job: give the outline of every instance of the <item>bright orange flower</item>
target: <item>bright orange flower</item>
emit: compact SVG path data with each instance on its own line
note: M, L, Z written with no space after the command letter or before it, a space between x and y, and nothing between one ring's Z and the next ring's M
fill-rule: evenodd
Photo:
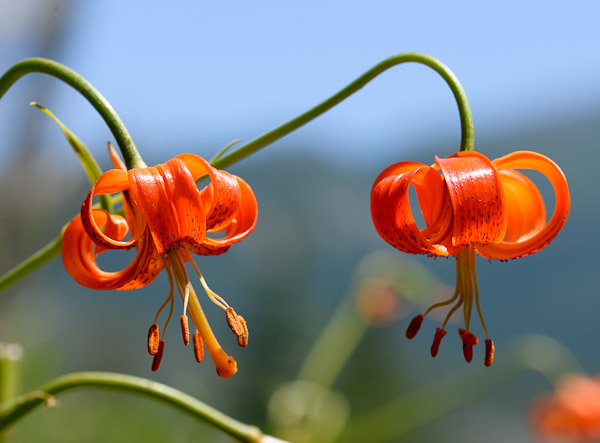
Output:
M227 355L219 344L208 323L188 276L185 263L191 262L207 294L213 302L225 310L227 322L237 336L239 346L246 346L248 333L245 321L225 301L208 287L190 254L213 255L225 253L232 244L241 240L249 234L255 226L257 215L257 204L252 189L241 178L214 168L203 158L192 154L183 154L155 167L137 168L126 171L116 153L111 149L111 155L117 168L105 172L94 185L83 202L80 215L71 222L65 231L62 244L62 256L66 270L81 285L94 289L117 289L124 290L140 288L152 282L162 269L166 269L170 285L170 293L158 312L148 335L148 350L154 357L152 369L156 370L161 359L164 345L156 323L161 310L170 302L170 311L162 336L173 312L174 290L175 285L183 302L183 314L180 319L185 346L189 343L188 310L196 330L193 336L194 352L197 360L201 362L205 345L220 376L227 378L236 373L237 366L234 358ZM96 261L98 254L110 249L137 249L135 259L119 272L108 272L101 270ZM123 192L125 217L92 207L93 196ZM209 177L211 182L200 191L194 181L205 176ZM212 232L218 237L208 237ZM124 240L129 230L129 239Z
M457 284L454 296L443 302L432 305L423 315L416 316L409 325L406 335L410 339L416 335L426 315L434 309L454 303L441 328L437 328L431 350L431 356L436 357L442 339L446 334L445 327L452 314L462 306L465 326L459 330L465 358L470 363L474 347L479 341L470 330L470 321L474 300L486 337L486 350L485 363L488 367L493 362L494 347L481 313L475 266L475 253L489 259L505 260L523 257L535 253L549 244L562 228L567 219L570 207L570 199L567 182L561 170L552 160L538 153L524 151L516 152L492 161L479 152L457 152L444 159L436 157L436 165L430 166L415 162L400 162L386 168L376 179L371 192L371 212L376 229L383 239L401 251L432 256L455 256L457 265ZM544 203L540 192L531 180L514 169L528 169L540 171L552 184L556 197L554 213L547 223ZM421 230L414 220L409 201L409 188L411 184L415 189L425 226Z
M553 441L600 441L600 378L580 375L570 375L561 381L556 391L552 394L538 400L532 410L532 424L536 431L545 439Z

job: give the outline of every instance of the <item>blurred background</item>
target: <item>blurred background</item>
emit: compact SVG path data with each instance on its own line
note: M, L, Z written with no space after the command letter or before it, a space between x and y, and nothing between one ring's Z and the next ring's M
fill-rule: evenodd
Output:
M435 361L429 357L429 345L438 321L426 321L419 336L409 343L403 335L410 318L454 287L454 261L404 256L379 238L370 220L369 193L374 179L388 164L405 159L428 163L459 150L460 130L457 108L449 88L433 70L412 63L393 68L322 117L229 169L251 183L259 203L259 221L254 233L223 256L196 260L211 286L248 320L251 346L238 350L219 309L205 302L208 317L226 349L238 359L239 373L231 380L217 379L211 361L196 365L189 349L182 347L176 326L171 326L160 371L152 373L144 339L169 286L164 274L148 288L130 292L96 292L77 286L57 260L0 294L0 342L22 344L25 353L21 363L21 391L33 390L63 373L86 370L116 371L146 377L172 385L237 418L294 441L367 441L340 431L346 421L458 373L458 378L447 381L457 390L431 389L422 394L411 415L395 417L402 428L369 441L445 441L534 442L527 413L534 398L551 390L548 381L526 367L550 365L561 344L573 353L585 373L600 373L597 231L599 216L595 165L600 159L600 64L597 2L507 1L499 5L470 1L413 3L384 1L227 2L222 4L185 1L172 5L142 1L0 0L0 72L27 56L46 56L70 66L96 86L119 113L148 164L160 163L183 151L209 158L234 139L251 140L323 101L381 60L400 52L417 51L434 55L450 67L464 85L473 111L477 149L492 158L528 148L553 158L563 169L570 183L572 206L569 222L551 246L531 257L506 263L478 261L478 275L485 319L497 349L497 364L484 369L481 348L467 371L454 324ZM104 169L110 168L105 144L113 138L100 117L78 93L53 78L33 73L18 81L0 101L0 274L6 271L55 237L64 223L76 214L90 184L56 124L28 103L35 100L53 111L88 147ZM13 441L90 442L229 440L201 423L156 404L122 395L85 391L61 396L59 409L40 409L20 422L13 435ZM323 412L311 418L302 396L319 396L319 385L290 385L342 300L350 303L349 325L357 331L356 347L330 385ZM512 377L506 369L520 367L510 357L510 342L525 334L544 334L558 342L533 341L529 362ZM465 405L451 406L435 420L419 420L432 406L472 397ZM377 312L395 313L363 331L365 308L371 321ZM332 425L332 429L313 434L286 428ZM363 300L374 283L383 299ZM282 418L287 400L300 411ZM550 210L553 204L552 190L541 180Z

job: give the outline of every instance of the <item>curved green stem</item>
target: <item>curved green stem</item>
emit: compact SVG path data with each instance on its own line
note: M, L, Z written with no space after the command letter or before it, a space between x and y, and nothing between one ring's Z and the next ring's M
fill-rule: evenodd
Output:
M37 407L52 400L54 396L73 389L90 388L111 390L140 395L166 404L174 408L187 413L197 419L204 421L240 441L247 442L260 442L264 437L261 431L257 427L241 423L215 409L180 391L165 385L147 379L115 373L99 372L81 372L65 375L55 379L44 386L39 390L19 397L12 401L3 404L0 410L0 430L6 428Z
M521 373L529 370L539 373L554 386L566 374L580 371L578 364L568 349L546 336L532 335L516 339L502 349L492 368L481 368L469 367L417 389L375 409L351 419L339 441L368 441L372 443L396 441L409 432L434 421L460 408L473 403L498 390L507 382Z
M77 72L57 62L43 58L29 58L21 61L10 68L0 79L0 99L4 94L19 78L29 73L43 73L55 77L69 85L83 95L98 112L107 124L113 135L123 155L127 168L146 167L127 129L113 108L103 95L90 83Z
M300 369L296 379L310 381L327 388L331 387L352 354L363 338L368 328L366 323L357 313L352 293L348 292L344 297L334 315L312 348Z
M247 143L228 155L220 158L214 162L212 166L222 169L238 161L274 142L309 122L333 107L360 89L380 74L392 67L405 62L413 62L423 64L431 68L441 75L451 89L457 103L460 116L461 128L461 151L474 150L474 136L472 115L466 95L462 86L458 79L450 69L440 61L433 57L422 53L404 53L389 58L381 62L334 95L301 115L271 131Z

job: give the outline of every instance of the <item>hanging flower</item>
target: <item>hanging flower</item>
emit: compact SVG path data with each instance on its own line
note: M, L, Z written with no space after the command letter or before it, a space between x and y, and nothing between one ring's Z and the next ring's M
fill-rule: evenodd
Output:
M170 284L169 295L157 313L148 335L148 352L154 356L152 369L156 371L162 357L165 342L159 336L158 317L164 307L171 304L162 337L173 312L175 286L183 303L183 313L180 318L184 345L188 345L190 338L187 315L188 311L196 330L192 337L196 360L202 361L205 345L214 362L219 376L230 378L237 369L236 360L225 353L211 330L188 275L185 262L191 263L208 297L225 311L228 324L236 335L239 346L247 346L248 332L245 320L232 309L226 301L210 289L193 260L191 253L202 255L215 255L225 253L230 246L246 237L256 225L257 205L252 189L239 177L213 168L204 158L191 154L183 154L155 167L135 168L127 171L111 146L111 156L117 169L108 170L96 182L82 204L81 213L70 223L65 231L62 244L62 256L66 270L78 283L89 288L107 290L113 289L126 290L145 287L165 268ZM97 263L97 255L107 250L134 248L138 249L134 259L128 266L117 272L102 271ZM93 196L123 192L124 216L93 208ZM202 177L209 177L210 183L199 191L195 181Z
M532 425L539 435L545 439L552 441L600 441L600 378L580 375L570 375L563 379L554 393L538 400L532 410Z
M384 240L401 251L432 256L456 256L457 280L455 293L450 299L435 304L412 320L405 335L410 339L416 335L426 315L436 308L453 304L441 328L437 328L431 348L431 356L437 355L441 341L446 334L446 324L455 311L462 307L465 327L459 329L465 359L470 362L478 339L471 331L470 320L474 302L485 333L485 363L487 367L493 363L494 345L489 336L481 311L475 265L475 253L489 259L505 260L519 258L535 253L549 244L563 227L570 209L570 198L566 178L560 169L552 160L536 152L519 151L492 161L479 152L463 151L443 159L436 157L436 165L430 166L415 162L400 162L386 168L376 179L371 192L371 212L376 229ZM547 223L543 198L533 182L515 169L537 170L548 178L554 189L556 201L553 215ZM409 185L415 188L425 227L420 229L414 219L409 202Z

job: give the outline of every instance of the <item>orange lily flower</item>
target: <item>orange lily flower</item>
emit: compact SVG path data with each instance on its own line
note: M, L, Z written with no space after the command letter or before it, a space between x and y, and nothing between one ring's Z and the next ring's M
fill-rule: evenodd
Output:
M490 338L481 312L475 265L475 253L490 259L505 260L519 258L535 253L549 244L562 228L567 219L570 207L570 198L566 178L560 169L552 160L538 153L525 151L515 152L493 161L478 152L467 151L454 154L444 159L436 157L436 163L432 166L407 161L394 164L385 169L376 179L371 192L371 213L377 231L384 240L401 251L432 256L455 256L457 265L457 283L454 295L448 300L435 304L412 320L405 335L410 339L416 335L426 315L434 309L454 303L441 328L437 327L430 353L436 357L442 339L446 334L446 324L455 311L462 306L465 327L459 330L465 358L470 363L478 338L471 332L470 321L474 300L486 337L485 365L489 366L493 363L494 345ZM547 223L543 198L533 182L515 169L537 170L547 177L554 189L556 200L553 215ZM421 230L414 220L409 201L409 188L411 184L415 189L425 226Z
M555 392L537 401L532 410L532 425L543 439L557 441L600 441L600 378L580 375L570 375L561 381Z
M245 320L230 307L226 301L209 288L190 254L213 255L225 253L230 246L246 237L255 226L257 215L257 203L253 192L247 183L237 176L215 169L204 158L191 154L183 154L155 167L135 168L128 171L111 147L111 156L117 169L108 170L96 182L82 204L81 213L70 223L65 231L62 244L62 256L66 270L81 285L94 289L113 289L126 290L144 287L155 279L162 269L166 269L170 285L169 295L157 313L148 335L148 352L154 356L152 369L156 371L162 357L164 342L159 336L157 320L162 309L170 302L170 312L163 330L163 336L173 310L175 285L183 302L183 314L180 319L184 344L188 345L190 338L187 315L188 310L196 330L192 338L196 360L202 361L205 345L214 362L219 376L230 378L238 369L235 359L226 354L213 334L188 276L186 261L191 263L210 299L226 311L226 319L240 346L247 346L248 334ZM117 272L102 271L96 261L98 254L110 249L128 249L137 248L136 256L128 266ZM94 196L122 192L125 217L92 207ZM210 183L199 191L195 180L205 176L210 177ZM208 237L208 233L215 233L219 237ZM129 230L129 239L124 240Z

